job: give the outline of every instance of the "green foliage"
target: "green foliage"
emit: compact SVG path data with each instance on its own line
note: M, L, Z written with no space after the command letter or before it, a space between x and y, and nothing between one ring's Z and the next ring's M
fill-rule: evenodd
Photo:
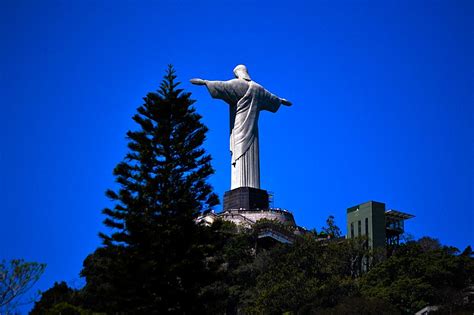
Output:
M331 257L332 265L327 266L332 268L332 272L334 272L354 279L360 275L363 271L364 265L369 261L374 261L374 252L368 249L366 245L367 241L367 237L360 237L352 239L340 239L326 243Z
M286 223L282 223L282 222L276 219L259 219L252 227L253 231L256 233L264 229L270 228L277 231L280 231L281 233L288 234L292 235L295 231L295 227L292 225Z
M45 312L40 314L49 315L89 315L94 314L81 308L70 304L66 302L60 302L62 303L55 304L52 308Z
M322 230L325 234L330 236L332 238L340 238L342 234L342 233L339 227L336 225L334 216L330 215L327 219L326 222L326 226L322 228Z
M86 305L95 311L139 313L199 312L203 303L200 296L201 287L212 277L206 261L207 251L213 246L209 245L210 230L194 222L199 214L217 204L218 200L207 180L213 172L210 162L211 158L202 147L207 129L201 122L201 116L196 113L190 94L178 88L175 72L170 65L157 93L149 93L133 118L140 128L127 133L129 150L124 160L117 165L113 172L120 187L116 190L108 190L106 194L116 205L112 208L103 209L106 216L104 224L113 230L111 234L100 234L105 244L85 260L82 275L87 279L83 294Z
M364 295L368 297L376 297L390 302L406 313L413 313L428 305L437 305L450 303L455 295L474 281L474 263L471 255L457 255L457 250L449 247L441 247L434 239L429 242L430 246L426 246L427 238L423 238L418 242L410 242L399 247L395 253L389 258L373 268L361 278L361 288Z
M205 313L210 314L235 313L241 304L252 298L252 288L255 282L253 262L255 258L255 236L250 230L244 229L238 229L234 223L217 220L211 227L213 234L210 243L212 247L208 257L208 262L213 265L209 268L215 271L213 279L208 285L203 286L202 293L206 298Z
M102 234L105 244L117 244L141 247L150 245L142 241L155 236L157 230L166 229L172 233L179 234L185 223L193 231L192 222L201 211L208 209L218 203L217 196L212 193L212 187L205 182L213 172L210 155L206 154L202 146L207 130L200 120L201 116L195 112L190 94L178 88L175 72L170 66L157 93L149 93L144 99L145 103L137 109L138 113L133 116L134 121L142 127L137 131L130 131L126 134L129 140L128 147L130 151L114 170L115 179L120 185L118 191L107 190L106 196L117 203L113 209L104 209L104 213L107 217L103 224L117 231L109 236Z
M47 265L34 262L26 262L22 259L14 259L9 262L4 260L0 262L0 313L8 314L19 302L19 297L25 294L39 279L43 273Z
M56 305L61 303L70 304L80 304L78 293L77 291L71 288L64 282L57 283L56 281L52 287L41 294L41 298L39 301L35 302L34 307L30 313L30 315L38 315L45 314Z
M428 237L425 236L425 237L420 238L417 242L423 252L427 252L441 249L442 247L439 241L439 240Z
M209 313L220 313L319 314L394 314L415 312L429 304L440 304L450 306L449 310L466 308L459 303L453 306L449 301L455 297L460 301L460 294L473 280L473 267L472 252L469 247L459 256L453 248L446 247L435 250L427 251L420 245L411 243L401 246L392 257L385 258L385 251L368 249L365 238L328 240L323 241L311 233L298 238L292 246L282 244L253 255L252 250L255 239L251 238L249 233L227 234L228 238L222 240L224 245L218 250L222 263L225 267L218 282L213 282L211 287L220 293L218 306Z
M108 246L99 248L85 259L83 265L84 267L80 275L86 279L86 284L81 294L85 307L97 311L118 310L126 308L129 301L129 294L136 294L135 289L135 285L129 285L134 280L130 277L137 274L135 272L132 258L126 255L132 252L125 247L113 246Z
M460 255L456 248L439 246L437 241L427 238L401 245L390 258L385 258L385 251L367 249L367 238L343 239L322 239L311 233L297 237L294 244L278 244L266 250L256 251L256 233L250 229L240 229L233 223L217 220L210 227L202 228L201 238L195 244L201 247L207 271L206 278L193 278L199 289L191 303L200 303L200 309L194 308L190 313L223 314L403 314L413 313L428 305L439 305L444 313L463 312L474 309L474 305L464 303L465 290L474 281L474 265L472 248L468 247ZM126 310L128 299L140 298L146 302L133 285L127 273L137 274L133 270L134 262L126 256L126 247L108 247L100 248L86 259L83 274L88 280L78 299L70 298L71 289L57 287L58 294L44 292L43 299L64 295L69 298L56 298L60 303L47 310L52 314L58 314L57 309L67 311L71 314L88 314L85 308L110 314ZM136 308L130 313L155 313ZM147 282L142 278L136 282L142 284ZM271 224L276 223L263 221L259 224ZM173 309L166 312L182 313ZM129 289L119 283L133 286ZM200 271L192 268L191 272Z
M377 298L364 297L358 296L353 297L345 298L338 304L334 307L330 308L323 308L314 310L310 310L310 312L302 312L305 313L323 315L351 315L355 314L374 315L384 315L382 314L393 315L400 314L400 312L395 306L391 305L384 300Z
M264 312L274 313L307 311L325 307L331 307L335 305L345 296L351 295L356 289L355 284L347 271L349 269L346 262L339 260L342 248L347 249L343 244L347 240L343 240L337 245L329 244L316 239L313 235L309 234L297 239L293 245L283 245L276 247L257 258L256 263L262 267L257 275L256 294L253 304L248 307L250 311L259 313Z

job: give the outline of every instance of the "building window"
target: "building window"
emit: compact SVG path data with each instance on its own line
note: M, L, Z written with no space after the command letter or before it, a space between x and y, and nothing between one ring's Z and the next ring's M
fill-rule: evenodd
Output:
M352 221L351 226L350 228L351 230L350 234L351 232L351 238L354 238L354 224Z
M359 219L358 224L358 236L361 236L361 222Z
M369 229L368 218L365 218L365 235L368 236L369 234Z

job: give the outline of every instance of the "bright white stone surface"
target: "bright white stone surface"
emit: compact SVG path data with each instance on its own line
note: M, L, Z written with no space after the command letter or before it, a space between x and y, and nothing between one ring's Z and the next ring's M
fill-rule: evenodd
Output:
M290 102L274 95L257 83L251 80L246 67L241 64L234 69L234 73L236 78L228 81L211 81L199 79L192 79L191 82L197 85L206 85L210 93L213 98L220 99L229 104L230 122L230 137L231 165L231 189L242 187L247 187L260 188L259 144L258 129L258 120L260 111L265 110L275 113L279 108L281 104L289 106Z

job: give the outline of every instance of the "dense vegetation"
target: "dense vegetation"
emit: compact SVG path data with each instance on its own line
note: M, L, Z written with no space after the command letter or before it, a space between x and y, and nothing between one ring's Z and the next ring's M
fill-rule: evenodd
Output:
M170 66L158 92L148 94L134 119L140 127L139 131L128 132L130 152L114 171L119 188L107 191L107 195L115 204L112 209L105 209L105 225L111 229L111 234L102 233L103 245L85 259L81 274L87 283L82 289L72 289L64 283L57 283L43 294L30 314L90 314L94 313L115 314L236 314L257 313L280 314L383 314L412 313L427 305L443 305L442 311L469 310L473 305L462 304L462 292L474 282L473 253L469 247L460 254L455 248L442 246L435 240L427 238L403 244L386 259L383 252L367 250L364 239L347 240L340 237L340 231L331 216L321 234L312 231L295 238L294 245L276 244L264 247L259 246L257 234L262 221L252 229L240 229L231 223L219 221L208 227L195 222L199 214L217 204L217 199L206 180L212 173L210 158L202 148L207 129L201 122L189 94L179 90L174 71ZM275 226L280 229L289 229L285 226Z
M292 245L277 245L269 249L255 251L256 237L252 230L238 232L237 228L226 222L219 222L210 228L215 238L202 246L210 246L207 264L210 278L203 281L198 275L194 281L201 286L192 302L199 303L200 313L214 314L256 313L280 314L286 312L297 314L412 314L427 305L441 305L443 313L473 310L473 304L463 304L463 291L472 283L474 271L473 252L468 248L460 254L453 248L439 245L433 248L423 248L423 242L436 240L426 238L402 244L392 256L371 267L367 273L358 274L359 267L353 262L368 254L362 245L363 241L341 239L325 242L311 234L301 237ZM66 288L64 282L45 292L32 314L60 314L53 309L63 309L67 306L76 311L82 306L82 314L89 314L85 309L109 313L115 313L105 309L102 304L85 303L83 299L97 293L89 291L89 286L77 291ZM114 278L109 270L103 270L103 277ZM122 265L122 273L131 272ZM117 296L113 295L106 298L113 301ZM52 310L44 313L37 310ZM139 292L129 292L138 296ZM169 308L166 313L174 313ZM133 314L141 311L128 311Z

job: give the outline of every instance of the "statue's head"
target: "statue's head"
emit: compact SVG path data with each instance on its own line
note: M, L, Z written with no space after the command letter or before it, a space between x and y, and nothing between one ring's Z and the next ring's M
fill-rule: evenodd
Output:
M248 73L247 67L244 65L239 65L235 67L233 71L236 78L243 79L247 81L251 81L251 79Z

